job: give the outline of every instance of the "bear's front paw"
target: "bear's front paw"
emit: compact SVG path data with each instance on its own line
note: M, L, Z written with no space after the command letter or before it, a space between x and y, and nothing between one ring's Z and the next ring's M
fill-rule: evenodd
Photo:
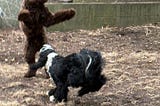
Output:
M75 9L73 8L69 8L71 9L67 9L68 13L68 17L69 15L68 19L72 18L76 13Z
M26 9L22 9L24 10L21 10L18 16L18 20L21 21L30 21L31 20L31 16L29 11Z

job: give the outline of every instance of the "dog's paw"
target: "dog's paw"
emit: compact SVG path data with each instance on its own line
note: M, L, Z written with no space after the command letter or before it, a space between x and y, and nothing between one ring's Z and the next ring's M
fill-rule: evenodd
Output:
M46 94L47 95L49 96L49 92L51 91L47 91Z
M53 95L49 97L50 102L55 102L55 97Z
M48 93L45 93L49 96L50 96L54 95L55 91L55 89L52 89L46 92Z

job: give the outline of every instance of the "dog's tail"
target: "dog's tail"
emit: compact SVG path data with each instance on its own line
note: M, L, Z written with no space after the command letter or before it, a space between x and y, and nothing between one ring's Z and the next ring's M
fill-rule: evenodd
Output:
M80 53L89 55L91 59L91 63L86 73L86 78L89 83L91 87L90 86L90 90L94 92L94 91L98 91L106 82L107 80L105 76L103 75L102 74L102 70L104 66L105 62L105 61L102 56L100 52L95 51L91 50L83 49L80 51Z
M83 48L80 52L81 54L88 55L90 59L88 59L92 61L88 63L90 63L90 64L87 70L86 69L87 73L86 71L87 76L86 74L87 77L100 76L105 63L105 61L102 57L101 53L96 51L84 49Z

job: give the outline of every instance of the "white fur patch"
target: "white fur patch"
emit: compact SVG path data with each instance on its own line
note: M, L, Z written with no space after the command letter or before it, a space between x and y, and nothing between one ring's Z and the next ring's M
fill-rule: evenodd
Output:
M46 51L48 49L52 49L53 50L52 46L48 44L44 44L42 48L40 49L40 53Z
M90 67L92 60L91 56L89 55L88 54L89 60L89 62L85 70L85 74L87 75L88 71L89 66Z
M50 102L54 102L55 98L53 95L49 97Z
M54 57L55 58L58 54L53 52L51 53L47 56L47 61L45 65L45 67L47 70L48 71L50 66L52 65L52 61Z
M49 91L47 91L46 94L47 95L49 96Z

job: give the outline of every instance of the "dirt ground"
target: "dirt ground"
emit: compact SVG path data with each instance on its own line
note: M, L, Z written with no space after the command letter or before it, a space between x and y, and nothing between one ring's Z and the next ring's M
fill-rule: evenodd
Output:
M55 87L51 80L45 79L44 70L42 69L37 72L37 76L32 78L25 78L23 77L27 70L27 65L24 60L23 51L25 41L25 37L22 31L18 30L1 30L0 33L0 99L0 106L61 106L65 105L70 106L160 106L160 25L150 25L131 27L124 28L108 27L95 30L80 30L69 32L56 32L52 33L46 32L49 39L50 44L54 46L56 51L60 54L64 56L70 53L77 52L83 48L87 48L99 51L101 52L106 61L103 71L108 80L106 84L102 87L100 91L92 93L85 95L81 98L76 96L78 89L69 88L70 90L68 97L68 102L64 104L64 103L55 104L50 102L46 92L53 87Z

